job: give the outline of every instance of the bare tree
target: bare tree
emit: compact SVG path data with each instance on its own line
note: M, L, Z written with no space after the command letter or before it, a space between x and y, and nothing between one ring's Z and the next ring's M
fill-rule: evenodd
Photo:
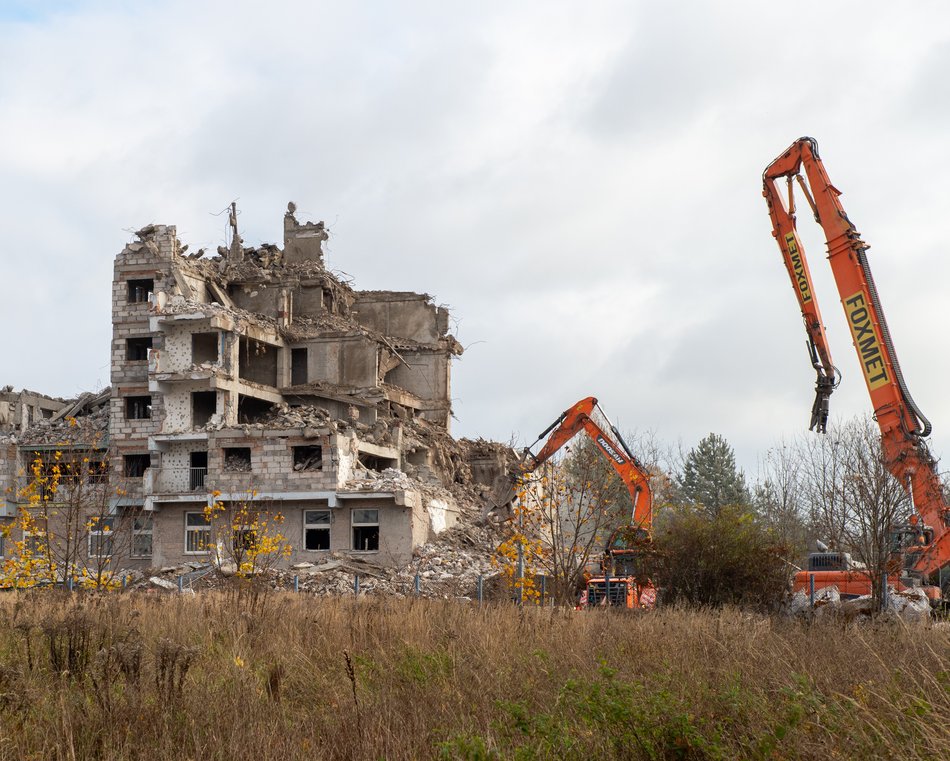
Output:
M856 557L865 564L872 583L872 597L879 605L883 580L888 572L900 571L900 564L895 562L895 549L892 538L894 527L903 522L910 509L909 497L900 483L891 475L885 461L876 424L868 416L849 423L844 433L846 463L848 472L845 479L844 496L850 518L846 527L847 541Z
M640 461L651 475L650 484L654 502L653 506L654 516L665 506L675 502L677 490L673 474L681 470L686 455L681 446L675 447L660 438L654 429L636 430L625 434L625 439L632 451L636 452Z
M829 426L830 432L826 435L804 435L798 438L794 447L800 461L799 474L802 510L814 536L823 540L833 549L846 549L852 520L851 503L846 497L846 476L851 472L848 460L848 426L838 421Z
M783 440L768 450L759 462L757 478L752 488L752 505L757 515L775 535L783 546L787 547L797 557L805 554L811 534L806 516L803 483L803 459L797 445Z
M826 541L831 548L849 553L866 567L875 601L879 602L884 575L898 569L892 539L893 528L904 521L910 506L906 492L888 470L881 447L879 430L873 418L867 416L844 422L839 421L829 426L828 435L801 437L790 451L798 460L797 477L802 515L809 524L812 535Z

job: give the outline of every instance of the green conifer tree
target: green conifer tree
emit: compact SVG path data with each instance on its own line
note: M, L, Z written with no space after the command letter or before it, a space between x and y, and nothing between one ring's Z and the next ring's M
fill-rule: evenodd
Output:
M710 515L718 516L724 506L738 506L747 507L749 503L749 494L743 473L737 469L733 449L724 438L711 432L686 456L682 472L676 480L681 501L702 506Z

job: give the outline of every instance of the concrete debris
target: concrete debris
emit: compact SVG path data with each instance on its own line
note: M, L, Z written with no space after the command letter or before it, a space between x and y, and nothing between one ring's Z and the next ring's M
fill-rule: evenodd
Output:
M931 617L931 606L929 600L921 589L911 589L903 592L890 591L887 600L887 608L890 613L906 621L918 623L929 621Z
M48 417L34 418L30 424L12 431L8 440L21 446L52 445L57 444L70 445L78 443L91 444L100 449L108 447L109 409L111 387L97 393L84 393L79 398L71 400L59 400L59 409Z
M174 582L158 576L153 576L148 579L149 584L167 590L176 590L178 585Z
M852 622L870 621L876 612L872 597L868 595L842 599L836 586L832 586L816 590L814 606L811 605L809 594L804 591L797 591L785 606L785 613L796 617L813 618L817 620L830 619ZM909 623L925 623L931 620L931 604L925 593L920 589L909 589L901 592L889 587L883 615L899 619Z
M245 458L235 455L230 454L225 456L224 463L224 470L230 472L252 472L252 466L250 458Z
M502 538L499 526L466 526L450 530L447 535L417 548L410 563L395 569L378 565L363 557L329 553L322 561L298 563L286 570L274 570L268 573L268 582L271 587L288 590L295 588L299 591L324 596L354 594L356 576L360 579L360 592L366 594L401 597L417 594L422 597L446 599L475 598L480 576L486 598L499 596L498 572L491 562L493 551ZM168 589L177 589L177 577L188 572L185 566L163 569L163 574L135 584L131 588L143 588L150 585ZM234 568L227 568L219 575L208 575L184 585L197 590L214 588L228 582L226 577L233 576ZM418 593L416 587L417 574L419 579Z

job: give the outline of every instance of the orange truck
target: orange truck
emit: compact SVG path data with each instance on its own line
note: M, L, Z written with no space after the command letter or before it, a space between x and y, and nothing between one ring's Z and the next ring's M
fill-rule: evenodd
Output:
M652 525L652 495L649 472L632 453L617 429L607 418L595 397L587 397L563 412L525 451L525 460L520 468L523 474L532 473L576 435L584 432L612 466L629 491L633 507L630 523L615 530L609 537L604 552L587 583L581 603L584 607L613 606L629 608L653 608L656 601L656 591L650 580L636 577L636 561L639 550L649 544ZM609 433L592 417L597 409L609 428ZM530 449L547 436L548 437L538 454L532 454Z
M818 374L810 427L823 434L827 422L829 397L838 383L838 373L833 362L805 254L797 229L794 187L797 183L826 238L828 257L881 434L881 444L887 468L909 494L913 510L904 522L894 528L896 570L889 583L897 589L922 585L933 603L942 595L935 583L940 569L950 565L950 508L945 497L936 463L925 442L932 428L910 395L900 367L868 261L867 246L839 201L841 193L832 185L818 153L817 141L807 136L796 141L767 167L763 175L763 194L767 202L773 230L804 320L812 364ZM838 586L842 594L869 594L871 582L867 574L847 565L840 559L828 558L823 567L802 571L795 576L795 588ZM778 187L784 179L787 196Z

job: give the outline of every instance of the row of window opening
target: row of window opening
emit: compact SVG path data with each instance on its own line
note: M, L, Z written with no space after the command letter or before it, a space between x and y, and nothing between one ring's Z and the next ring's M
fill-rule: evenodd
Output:
M87 550L89 558L106 558L115 555L119 543L123 540L117 516L105 516L93 519L87 533ZM362 509L351 509L352 549L358 551L379 551L379 509ZM327 509L303 510L303 549L307 551L326 551L330 550L331 511ZM205 554L212 545L212 527L210 517L204 511L185 513L185 554ZM149 558L153 552L153 517L150 513L133 516L127 529L131 531L129 553L131 558ZM24 546L27 552L37 555L44 553L42 532L25 532L23 536ZM233 542L250 549L256 540L253 530L241 528L234 530ZM4 555L3 535L0 535L0 558Z
M109 558L115 554L118 546L124 539L121 534L122 527L117 524L118 518L114 516L102 516L91 519L91 524L87 532L87 554L89 558ZM125 545L131 558L150 558L153 552L153 517L149 513L132 517L127 529L131 531L130 541ZM45 554L45 533L41 531L24 531L22 537L24 553L30 556L41 556ZM0 534L0 557L6 557L6 537Z
M362 509L351 509L351 549L358 551L379 551L379 509ZM303 510L303 549L309 551L325 551L330 549L330 534L332 519L331 510L327 509ZM186 512L185 517L186 532L185 539L185 552L189 554L198 554L207 552L212 542L212 529L211 520L207 513L203 512ZM240 528L235 530L234 541L247 547L256 540L252 531Z

